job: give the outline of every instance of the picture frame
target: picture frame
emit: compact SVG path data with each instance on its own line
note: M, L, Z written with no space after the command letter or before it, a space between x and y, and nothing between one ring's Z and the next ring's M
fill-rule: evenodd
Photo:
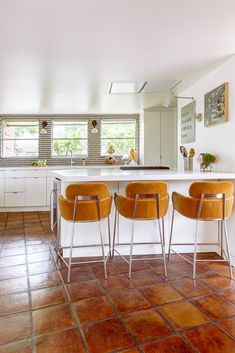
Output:
M226 82L221 85L210 91L204 95L204 126L206 127L210 127L227 122L228 120L228 82Z
M196 134L195 112L195 101L193 101L181 108L181 143L183 144L195 142Z

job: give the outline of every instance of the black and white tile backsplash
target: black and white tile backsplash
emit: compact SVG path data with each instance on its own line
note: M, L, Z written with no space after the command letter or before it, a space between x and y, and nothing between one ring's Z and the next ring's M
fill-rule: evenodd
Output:
M108 116L104 116L90 115L89 117L85 116L37 116L33 115L29 116L25 116L25 118L30 119L39 119L39 131L41 130L43 121L47 121L48 124L47 129L47 134L39 134L39 156L35 158L1 158L2 140L0 146L0 167L11 167L30 166L33 161L40 159L47 159L47 165L70 165L70 158L51 158L52 142L52 121L57 119L61 119L66 120L68 117L71 121L71 118L79 120L80 119L84 120L84 119L88 120L88 155L85 159L87 165L100 165L104 164L104 158L101 154L101 133L100 135L101 120L106 119L119 119L121 120L130 118L132 119L136 119L136 146L138 151L139 149L140 123L139 116L135 115L120 115L116 116L112 115ZM93 135L91 132L93 119L97 121L97 125L98 133ZM14 116L4 116L6 115L0 117L0 128L2 131L2 120L9 118L14 119ZM81 165L82 158L77 158L73 158L75 165ZM24 118L21 114L20 119ZM0 136L2 136L2 132L1 130ZM122 160L118 160L119 164Z

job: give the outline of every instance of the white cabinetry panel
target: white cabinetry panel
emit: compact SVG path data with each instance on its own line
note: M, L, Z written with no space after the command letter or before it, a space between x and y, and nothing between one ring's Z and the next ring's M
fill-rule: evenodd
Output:
M8 192L10 193L5 193L5 207L25 207L25 192Z
M43 177L34 177L30 178L26 178L26 206L45 206L46 204L46 181L47 179Z
M9 178L6 178L5 181L5 192L25 192L25 178L13 177Z
M144 120L144 164L147 165L160 165L160 149L161 145L160 126L161 112L159 111L145 111Z
M0 171L0 207L4 207L4 171Z

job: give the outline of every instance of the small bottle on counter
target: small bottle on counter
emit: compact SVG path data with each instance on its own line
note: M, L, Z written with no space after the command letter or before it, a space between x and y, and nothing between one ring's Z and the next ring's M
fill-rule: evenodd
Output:
M86 165L86 161L84 157L82 160L82 166L85 166Z

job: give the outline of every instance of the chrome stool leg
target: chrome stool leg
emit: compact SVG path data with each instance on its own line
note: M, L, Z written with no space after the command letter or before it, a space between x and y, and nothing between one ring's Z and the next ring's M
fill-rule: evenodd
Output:
M233 279L233 270L231 265L230 250L228 234L226 220L223 221L223 222L225 238L226 248L227 252L227 256L229 264L229 266L230 278Z
M104 246L103 235L101 227L101 222L99 219L99 227L100 235L102 250L102 254L104 267L105 279L107 279L107 269L106 264L105 251Z
M172 216L171 224L170 235L169 241L168 256L168 263L170 260L171 244L172 242L173 232L174 218L175 210L173 207Z
M130 252L129 263L129 268L128 277L131 278L132 262L133 247L134 235L134 220L132 220L131 236Z
M161 242L162 253L163 259L164 268L165 278L167 278L167 268L166 264L165 249L165 229L164 218L162 218L162 232L160 232ZM160 219L159 222L159 228L161 228L160 223Z
M193 263L193 278L195 281L196 277L196 273L197 257L197 242L198 226L198 220L196 221L195 234L194 250Z
M71 239L70 250L69 258L68 271L67 281L70 282L71 273L72 259L73 246L75 233L75 222L73 222L72 231Z

